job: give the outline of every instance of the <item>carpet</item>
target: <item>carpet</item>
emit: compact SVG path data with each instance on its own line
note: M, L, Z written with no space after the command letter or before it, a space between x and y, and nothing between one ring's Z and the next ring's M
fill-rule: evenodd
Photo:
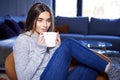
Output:
M112 60L112 63L108 71L107 72L108 75L110 80L120 80L120 56L116 55L117 56L113 55L115 56L109 55L111 56L107 56ZM119 52L119 54L120 54L120 53Z

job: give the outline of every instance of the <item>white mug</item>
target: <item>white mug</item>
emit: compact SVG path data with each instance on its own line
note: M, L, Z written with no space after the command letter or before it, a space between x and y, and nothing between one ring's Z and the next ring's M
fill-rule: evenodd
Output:
M54 47L56 45L57 33L55 32L44 32L43 34L45 41L45 42L48 48L49 47Z

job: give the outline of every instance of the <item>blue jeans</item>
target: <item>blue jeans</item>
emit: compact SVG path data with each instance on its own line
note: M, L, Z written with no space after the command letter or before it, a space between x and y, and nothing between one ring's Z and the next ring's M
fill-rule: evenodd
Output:
M98 56L90 50L87 48L86 48L80 44L80 43L75 40L71 39L67 39L63 41L60 46L55 52L45 69L40 78L40 80L95 80L95 79L97 75L97 71L102 71L103 73L104 69L105 71L106 65L109 63ZM72 58L75 58L80 64L71 71L70 72L68 71L70 64L72 60Z

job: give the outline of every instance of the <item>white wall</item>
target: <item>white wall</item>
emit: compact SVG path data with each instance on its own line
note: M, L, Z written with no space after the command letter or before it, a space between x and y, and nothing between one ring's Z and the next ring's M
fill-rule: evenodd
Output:
M0 0L0 16L11 15L26 15L29 9L34 3L41 2L45 3L47 5L52 9L52 0Z

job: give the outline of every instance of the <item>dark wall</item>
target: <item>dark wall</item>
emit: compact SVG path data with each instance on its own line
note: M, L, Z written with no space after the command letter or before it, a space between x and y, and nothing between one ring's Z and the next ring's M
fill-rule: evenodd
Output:
M38 2L42 2L46 4L51 8L52 8L52 0L0 0L0 16L11 15L26 15L29 9L34 3Z

